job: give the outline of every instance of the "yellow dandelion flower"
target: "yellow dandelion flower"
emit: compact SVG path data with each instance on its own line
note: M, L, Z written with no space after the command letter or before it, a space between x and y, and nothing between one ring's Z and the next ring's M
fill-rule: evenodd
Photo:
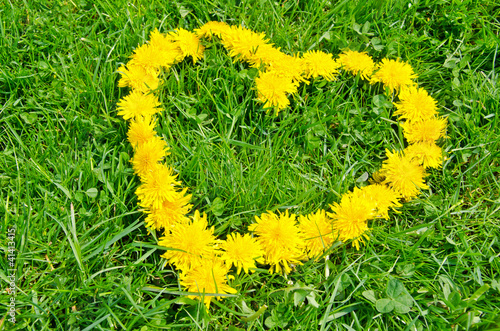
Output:
M198 37L203 38L211 39L214 35L220 38L229 32L231 28L227 23L223 22L213 21L211 21L204 24L204 25L199 28L194 30Z
M401 196L398 192L385 185L379 184L373 184L364 187L360 190L366 199L369 199L374 202L375 208L375 216L380 218L389 219L389 209L394 209L402 206L399 200Z
M410 159L415 160L426 169L429 168L440 168L442 164L443 160L442 149L433 142L420 142L409 145L405 150L405 153Z
M134 90L145 93L149 92L151 90L156 90L162 81L159 78L159 71L155 69L147 68L141 65L131 65L123 66L123 65L119 67L118 72L122 75L118 83L118 87L130 87Z
M267 61L266 64L267 71L271 71L276 73L279 76L290 78L294 83L299 83L304 82L307 84L310 82L305 78L306 72L306 68L304 63L300 57L296 56L292 56L282 53L274 58L264 59Z
M240 57L241 60L248 61L252 59L254 53L262 46L268 43L268 39L266 39L264 34L252 31L252 30L237 26L231 26L223 36L222 34L222 42L225 48L229 51L229 55L232 57Z
M341 64L342 68L348 71L354 75L360 75L360 77L366 80L369 80L372 74L375 69L375 64L371 57L365 52L360 52L347 50L342 53L339 56L338 62Z
M305 216L299 215L299 227L300 231L303 235L305 242L305 249L309 258L313 258L317 257L323 253L325 249L328 249L332 244L336 238L333 234L332 220L327 217L325 210L319 210L316 212Z
M147 44L143 44L134 50L134 54L131 56L131 60L128 62L128 66L141 66L147 69L158 70L163 66L165 62L164 53L160 52L160 50L154 45Z
M298 83L294 82L288 77L284 77L273 71L261 73L255 80L258 96L257 100L264 103L264 108L275 108L277 114L282 109L287 107L290 103L287 95L292 94L297 92Z
M419 142L435 142L440 138L445 137L445 133L447 124L447 119L442 117L435 117L420 121L408 121L402 124L403 132L405 137L407 141L411 144Z
M375 210L375 205L373 201L364 197L363 194L359 194L359 189L355 188L356 189L352 192L347 193L342 196L340 204L334 202L330 207L332 212L326 214L333 220L332 225L335 236L342 241L352 240L352 244L359 250L359 244L364 243L364 239L369 239L367 233L369 230L367 221L376 217Z
M303 238L296 223L296 214L289 214L287 210L285 213L280 213L276 214L272 212L268 212L261 215L261 217L255 217L256 222L248 227L249 231L253 231L264 252L264 258L267 264L271 265L270 272L275 271L279 273L288 274L291 270L291 264L299 264L303 257Z
M156 134L155 129L156 124L156 120L150 116L146 116L144 117L136 117L136 119L130 122L129 129L127 133L127 139L131 145L135 148L154 138Z
M143 180L142 184L137 188L136 192L137 198L138 196L140 206L147 208L151 208L160 209L164 201L174 201L177 196L176 186L181 184L175 180L178 175L172 175L173 171L171 168L161 164L157 164L154 169L146 174L141 180Z
M420 189L426 189L430 188L425 183L424 178L426 175L423 167L406 155L396 151L392 152L386 149L387 158L384 162L381 170L386 177L384 183L389 185L393 189L400 194L404 199L408 200L418 195Z
M264 253L261 246L257 240L247 233L242 236L240 233L230 233L226 240L221 242L220 247L223 251L220 258L225 261L226 265L230 268L233 264L237 269L238 275L242 269L248 274L250 270L256 268L255 262L264 263L262 257Z
M340 64L333 59L332 55L321 51L307 51L302 57L304 65L307 78L311 77L315 78L319 76L323 77L329 81L335 80L334 75L337 75Z
M117 103L118 115L122 116L126 120L133 119L137 119L142 116L146 117L151 116L161 111L160 104L157 98L152 94L145 94L137 90L133 90L128 95L124 97Z
M388 87L391 91L394 90L399 91L403 87L412 86L415 84L412 80L418 77L414 72L411 66L405 62L397 60L393 60L384 58L378 66L378 70L373 74L372 79L372 83L379 82L383 83L385 87Z
M280 51L279 48L275 48L272 44L263 44L258 46L255 51L250 53L249 57L247 60L249 64L253 67L257 68L261 68L262 65L266 65L271 63L278 62L285 54Z
M203 57L204 52L205 48L201 43L199 37L194 33L184 29L180 28L174 32L170 32L169 35L172 39L175 44L180 50L183 58L188 56L192 57L194 63Z
M191 199L191 195L186 194L188 188L184 188L182 191L175 191L173 195L172 201L164 200L159 208L155 208L147 209L146 212L148 215L145 220L147 227L154 230L163 229L169 230L178 223L184 223L188 221L187 215L193 206L189 203Z
M169 148L167 146L166 142L159 137L155 136L154 137L136 148L134 155L130 161L133 167L134 173L139 175L142 179L150 172L156 170L156 166L165 156L171 154L167 152Z
M209 228L205 212L201 217L197 209L191 221L178 223L173 227L171 227L170 232L166 232L164 237L160 238L157 244L170 249L160 256L167 259L170 264L181 270L186 271L202 262L202 259L214 256L217 252L217 245L219 241L214 235L214 227Z
M178 45L174 42L170 36L167 36L161 33L156 29L150 34L150 40L149 42L152 47L157 50L161 59L160 63L162 67L166 69L170 68L173 64L178 62L182 60L184 56Z
M422 88L418 88L414 86L409 86L411 87L401 89L399 96L399 102L394 103L397 109L393 115L398 115L402 118L406 118L410 121L419 121L434 117L437 113L437 102L428 94L426 90Z
M219 294L234 294L238 292L227 284L228 278L232 278L227 275L228 269L224 262L216 257L213 257L208 259L204 259L202 263L198 263L188 270L183 271L180 275L180 284L185 287L188 292L199 293L198 295L188 295L189 298L202 300L208 309L210 305L212 298L216 297L219 301L223 297Z
M373 184L374 183L378 184L383 182L385 180L385 176L382 170L379 169L379 170L375 172L372 174L372 178L368 181Z

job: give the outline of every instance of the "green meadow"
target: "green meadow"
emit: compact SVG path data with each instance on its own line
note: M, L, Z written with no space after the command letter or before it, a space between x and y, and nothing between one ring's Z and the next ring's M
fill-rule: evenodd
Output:
M149 0L0 0L0 277L2 281L0 300L0 330L409 330L500 330L500 79L500 7L494 0L369 0L365 1L287 0ZM448 120L446 138L439 142L446 154L441 168L428 171L426 182L430 188L383 219L370 221L369 239L358 250L349 243L336 243L319 259L306 261L287 276L269 272L263 264L252 273L235 275L228 283L239 292L211 302L210 310L184 293L176 271L160 257L166 249L157 245L161 232L148 233L135 193L140 182L131 168L132 147L127 142L127 123L117 115L117 103L129 90L118 87L119 66L126 63L136 47L145 43L155 28L164 33L180 27L191 31L209 21L221 21L265 33L273 44L289 55L318 49L336 55L346 49L365 51L376 60L398 58L410 64L418 76L417 83L438 101L439 114ZM404 149L406 143L394 112L393 97L381 87L342 72L333 83L320 78L301 84L289 107L275 116L258 102L254 83L258 70L231 58L219 43L206 42L207 50L200 62L183 61L161 76L164 82L158 94L163 106L157 129L170 148L167 159L192 197L193 208L205 212L219 239L233 232L244 233L256 217L269 210L305 215L338 201L349 190L367 185L386 157L386 149Z

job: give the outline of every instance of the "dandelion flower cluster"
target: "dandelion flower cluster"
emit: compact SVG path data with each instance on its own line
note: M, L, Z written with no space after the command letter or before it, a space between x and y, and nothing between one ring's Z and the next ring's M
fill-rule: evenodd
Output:
M305 52L301 56L286 54L269 42L265 35L240 26L232 26L222 22L209 22L193 32L180 28L165 34L155 29L150 35L149 41L135 49L129 62L118 69L121 76L117 85L131 89L117 104L118 115L129 121L127 138L133 148L132 167L140 182L136 191L139 206L144 210L147 230L161 233L158 245L166 248L162 256L168 264L179 271L180 285L189 292L189 297L201 299L208 308L213 298L219 299L238 293L230 284L235 275L260 271L259 265L268 265L269 271L287 275L298 265L309 259L316 260L328 253L329 248L337 241L350 242L357 250L369 237L370 221L376 219L389 219L391 211L397 211L402 203L418 196L420 190L429 188L425 181L427 168L440 168L443 154L437 142L445 137L446 119L438 116L437 102L413 80L417 77L409 63L384 58L377 64L367 53L347 50L340 54L336 60L331 53L314 50ZM268 211L255 217L244 233L232 232L223 239L216 236L214 226L210 226L206 214L193 209L189 188L183 187L177 172L170 163L168 143L154 130L159 121L155 115L161 111L161 105L155 93L161 84L160 74L166 74L174 64L189 58L195 63L205 56L204 39L221 42L233 60L245 62L259 71L255 84L257 99L266 108L275 110L275 114L291 105L289 98L298 92L299 85L315 79L336 80L344 71L373 84L381 84L397 96L394 115L398 116L409 146L403 151L386 150L386 159L379 170L372 174L373 184L360 188L355 187L340 197L340 201L331 203L328 210L320 209L305 215L297 215L288 211Z

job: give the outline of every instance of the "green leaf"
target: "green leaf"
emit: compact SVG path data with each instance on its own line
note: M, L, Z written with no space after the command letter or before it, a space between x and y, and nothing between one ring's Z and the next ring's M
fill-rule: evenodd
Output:
M250 322L255 320L261 316L265 311L267 309L267 305L263 305L258 311L251 315L247 317L241 317L241 320L245 322Z
M95 188L91 188L89 189L85 192L87 196L89 196L91 198L96 198L98 194L98 190Z
M390 299L386 298L383 299L380 299L376 301L375 306L378 312L379 311L381 313L388 313L395 309L394 301Z
M482 286L469 298L469 301L476 301L491 287L487 284L486 284Z
M220 216L223 214L224 210L224 202L218 197L213 200L211 209L214 215L216 216Z
M370 25L371 25L369 21L365 22L365 23L362 28L362 34L368 34L368 33L370 29Z
M457 308L460 304L462 300L460 294L456 291L454 291L449 294L447 299L449 307L453 309Z
M373 303L375 303L377 300L375 296L375 292L372 290L368 290L363 292L362 293L363 297L365 297L365 298Z
M395 301L402 304L407 306L411 308L413 305L413 300L412 296L404 292L396 298L395 297Z
M397 301L394 301L394 311L399 314L404 314L408 313L411 309L411 307L405 305Z
M319 304L317 302L315 298L316 298L316 292L314 291L310 291L310 292L307 296L308 304L316 308L319 308Z
M403 291L404 290L404 286L402 282L396 279L390 279L388 282L387 286L386 293L389 297L394 299L400 295Z

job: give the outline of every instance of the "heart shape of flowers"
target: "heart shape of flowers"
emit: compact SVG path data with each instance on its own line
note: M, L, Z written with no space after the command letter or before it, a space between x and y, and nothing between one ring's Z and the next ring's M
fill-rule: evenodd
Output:
M426 168L440 168L443 160L443 152L436 142L444 137L447 123L445 118L438 116L437 103L426 91L415 83L417 76L410 65L400 60L383 59L376 64L367 53L345 50L335 60L331 54L321 51L308 51L300 56L287 55L268 41L265 35L240 26L233 26L220 22L209 22L192 32L180 28L165 35L156 30L151 33L149 42L137 48L128 63L118 68L121 75L119 87L130 87L130 93L121 99L118 105L118 115L129 121L128 140L133 147L132 166L141 183L136 191L139 203L147 215L145 221L148 229L165 232L157 244L168 248L163 255L167 262L180 271L180 282L194 298L201 298L208 307L212 297L220 298L228 293L237 293L228 284L228 274L233 266L237 274L253 272L257 263L270 266L270 272L291 273L292 266L308 259L316 259L336 241L351 241L357 250L368 236L368 221L377 218L389 219L389 210L395 209L418 195L420 190L429 188L425 182ZM385 150L387 158L380 169L372 175L372 184L344 194L339 202L330 204L330 212L322 209L307 215L299 215L269 211L257 217L245 233L230 233L224 241L214 236L214 226L209 227L207 216L197 210L191 215L191 196L178 180L173 170L164 160L169 153L168 144L154 131L157 124L156 114L162 110L155 92L161 85L160 73L168 71L170 67L190 57L195 63L204 56L203 39L219 40L233 59L245 62L250 66L259 69L259 75L255 80L258 101L277 115L290 104L289 96L295 94L299 85L319 77L329 81L335 80L340 69L375 84L383 84L387 92L398 96L394 116L399 116L404 135L409 145L402 151Z

